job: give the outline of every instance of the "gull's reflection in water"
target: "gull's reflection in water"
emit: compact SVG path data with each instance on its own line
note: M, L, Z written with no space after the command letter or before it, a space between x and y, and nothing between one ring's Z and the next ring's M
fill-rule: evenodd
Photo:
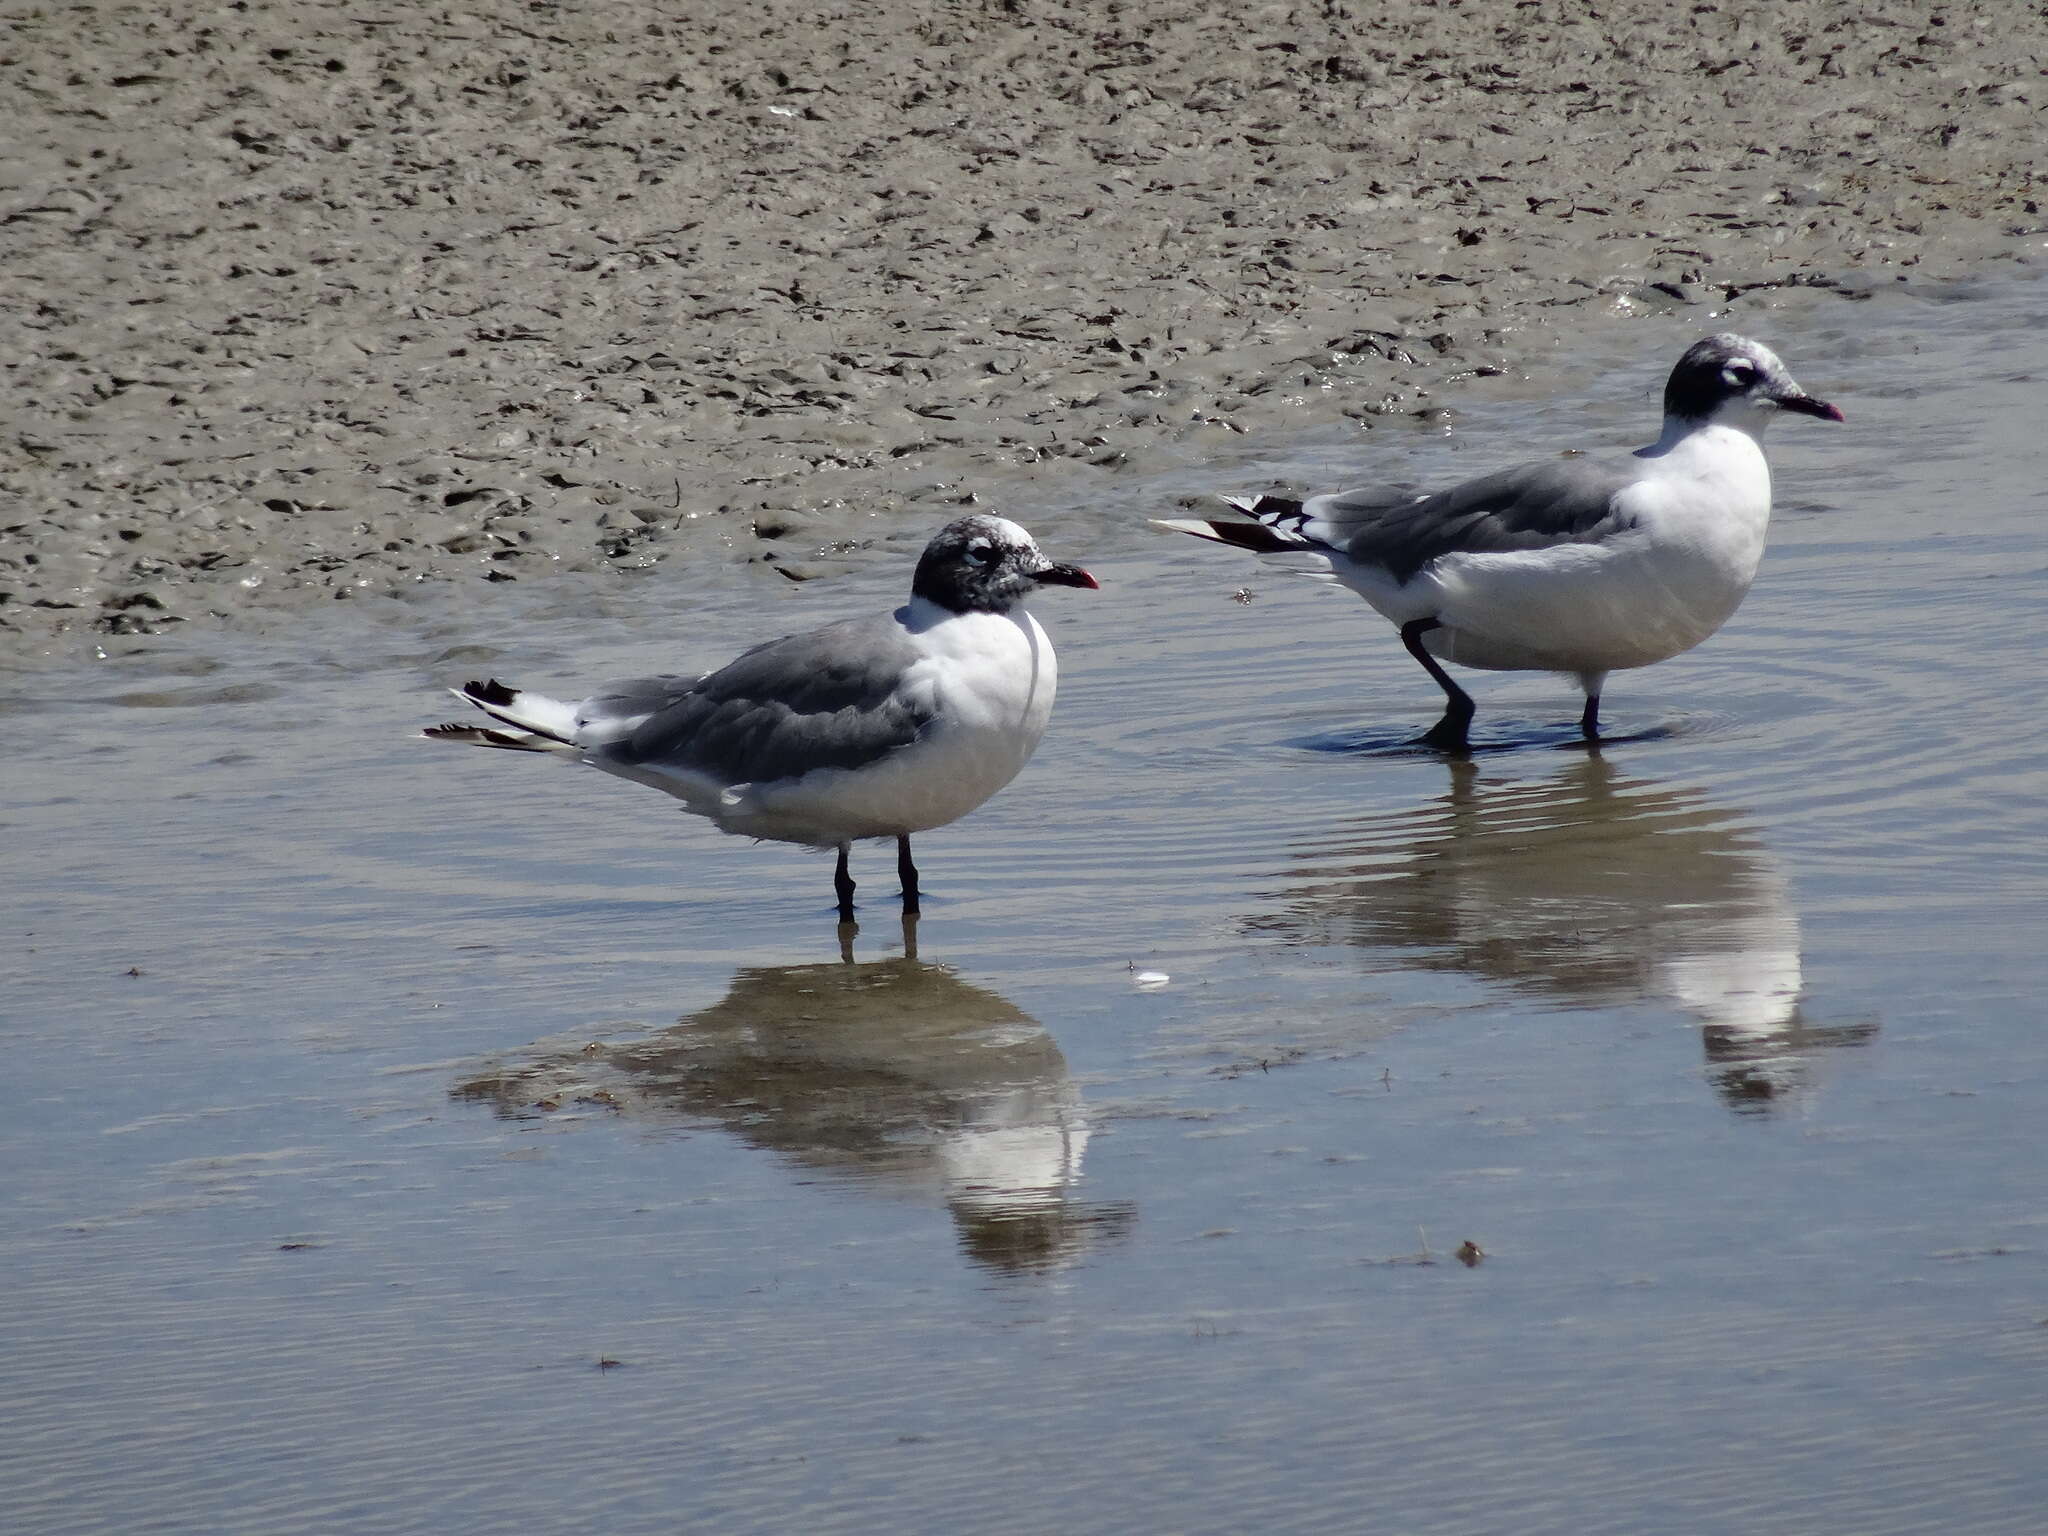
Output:
M1542 1001L1572 1006L1613 1006L1655 997L1675 1004L1702 1022L1705 1055L1717 1092L1734 1109L1763 1108L1805 1086L1809 1058L1820 1047L1859 1044L1875 1035L1875 1024L1815 1026L1801 1018L1801 935L1785 872L1742 818L1711 803L1700 790L1625 777L1595 753L1539 782L1489 782L1475 763L1453 763L1451 789L1431 807L1347 823L1303 858L1285 906L1258 926L1321 942L1381 949L1399 967L1470 974Z
M978 1264L1010 1272L1054 1270L1132 1225L1133 1206L1076 1199L1088 1133L1080 1096L1057 1044L1043 1027L1002 998L916 957L913 932L906 929L906 955L859 964L847 957L836 963L740 969L723 999L644 1039L533 1056L459 1084L455 1096L490 1102L505 1115L522 1117L596 1104L625 1117L715 1125L804 1169L888 1194L937 1199L950 1209L964 1254Z

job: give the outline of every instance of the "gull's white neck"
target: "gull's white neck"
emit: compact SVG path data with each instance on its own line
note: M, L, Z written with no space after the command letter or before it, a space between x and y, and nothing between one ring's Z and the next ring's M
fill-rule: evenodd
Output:
M1635 455L1644 466L1632 506L1671 546L1711 550L1713 560L1726 565L1730 589L1738 599L1760 560L1772 502L1771 475L1760 441L1760 413L1723 412L1709 420L1668 417L1658 441Z
M913 595L908 602L894 611L893 618L912 634L921 634L947 623L976 618L1001 618L1016 623L1026 622L1029 616L1022 601L997 614L986 610L960 611L948 608L922 595Z
M1658 442L1637 451L1635 457L1645 463L1644 480L1670 485L1686 481L1730 499L1732 509L1752 504L1767 515L1770 497L1770 474L1760 440L1763 422L1751 413L1724 412L1708 420L1667 417Z
M1637 458L1654 459L1666 457L1684 445L1699 448L1726 442L1730 437L1746 439L1749 445L1760 451L1764 431L1774 412L1733 403L1706 418L1665 415L1658 440L1635 452Z

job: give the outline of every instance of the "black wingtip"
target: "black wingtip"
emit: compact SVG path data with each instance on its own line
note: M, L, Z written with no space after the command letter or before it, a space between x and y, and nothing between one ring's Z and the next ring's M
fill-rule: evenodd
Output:
M473 681L466 682L462 691L469 698L481 704L508 706L516 700L517 692L494 678L483 682Z
M551 749L536 744L538 738L528 734L517 734L488 727L457 723L447 723L423 729L419 735L426 739L525 752L543 752Z
M1256 553L1299 552L1303 547L1303 541L1288 536L1264 524L1229 520L1212 520L1207 523L1213 539Z
M1300 499L1268 494L1258 494L1249 496L1226 496L1222 498L1226 503L1255 517L1263 519L1300 517L1304 504Z

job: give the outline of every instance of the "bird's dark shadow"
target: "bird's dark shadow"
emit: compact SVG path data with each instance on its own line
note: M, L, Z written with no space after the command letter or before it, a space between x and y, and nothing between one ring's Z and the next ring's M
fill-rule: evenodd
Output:
M1464 752L1450 752L1425 744L1417 736L1401 730L1373 727L1321 732L1289 739L1281 743L1292 748L1333 754L1391 758L1446 758L1488 756L1526 750L1599 751L1606 748L1669 740L1684 734L1683 726L1666 723L1634 731L1604 733L1595 743L1585 740L1574 721L1549 724L1497 720L1486 735L1474 739Z

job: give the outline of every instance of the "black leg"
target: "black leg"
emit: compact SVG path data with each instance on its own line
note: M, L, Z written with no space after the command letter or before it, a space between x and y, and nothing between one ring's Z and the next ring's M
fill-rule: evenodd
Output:
M1419 739L1420 744L1442 751L1461 752L1469 749L1469 726L1475 712L1474 701L1444 670L1437 660L1422 645L1422 635L1441 626L1436 619L1419 619L1403 625L1400 630L1404 645L1436 681L1446 695L1446 710L1441 720Z
M849 844L841 842L838 846L834 883L839 906L839 914L842 922L852 922L854 918L853 900L855 885L849 870Z
M899 872L902 888L902 911L907 916L917 916L920 910L919 900L918 873L914 864L908 835L899 835L898 840Z
M1588 693L1580 724L1582 735L1587 742L1596 742L1600 741L1599 720L1600 696L1596 693Z

